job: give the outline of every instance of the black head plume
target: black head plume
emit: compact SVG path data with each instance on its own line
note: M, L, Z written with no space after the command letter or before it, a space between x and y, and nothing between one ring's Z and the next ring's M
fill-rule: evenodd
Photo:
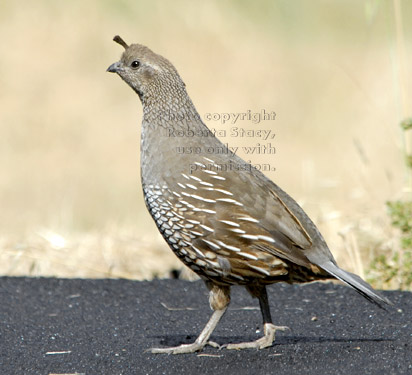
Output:
M118 35L116 35L115 37L114 35L113 41L114 41L122 46L126 49L129 47L125 41Z

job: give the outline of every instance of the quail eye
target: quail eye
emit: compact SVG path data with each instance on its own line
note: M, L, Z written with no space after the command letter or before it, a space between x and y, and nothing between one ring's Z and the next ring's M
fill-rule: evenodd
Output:
M131 67L135 69L139 67L140 65L140 61L136 60L131 63Z

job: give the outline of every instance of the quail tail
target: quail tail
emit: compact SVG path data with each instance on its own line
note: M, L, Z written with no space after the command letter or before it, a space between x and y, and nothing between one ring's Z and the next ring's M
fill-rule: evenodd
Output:
M330 261L320 265L320 267L341 281L352 287L360 294L371 302L375 304L381 308L384 308L384 305L392 305L392 302L385 297L379 294L367 283L358 276L352 273L343 270Z

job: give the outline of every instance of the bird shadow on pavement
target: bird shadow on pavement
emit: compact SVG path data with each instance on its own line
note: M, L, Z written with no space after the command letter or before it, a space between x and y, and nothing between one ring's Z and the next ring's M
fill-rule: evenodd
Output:
M335 343L350 343L373 342L387 342L396 341L395 339L387 338L362 338L350 337L346 338L324 337L290 336L278 336L272 346L312 343L310 344ZM187 335L153 335L148 338L160 340L157 345L168 347L178 346L182 344L190 344L196 340L197 336ZM233 343L253 341L257 339L257 337L233 336L212 336L210 340L222 345Z

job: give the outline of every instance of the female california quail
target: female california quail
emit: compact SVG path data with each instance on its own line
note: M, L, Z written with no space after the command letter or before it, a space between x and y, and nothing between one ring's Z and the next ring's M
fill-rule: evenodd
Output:
M152 348L151 353L186 353L198 351L209 343L208 339L226 310L230 301L230 286L236 284L244 285L251 295L259 299L264 325L264 336L253 342L226 345L227 349L260 348L270 347L274 339L276 329L283 329L272 324L266 289L266 285L276 282L300 283L329 278L339 279L376 304L391 303L376 292L365 282L357 276L339 268L317 228L297 203L267 177L227 149L209 130L202 121L186 91L185 85L173 65L165 58L138 44L127 45L118 35L114 40L126 49L120 60L109 67L107 71L116 73L138 94L143 106L143 114L141 144L141 174L144 197L147 207L159 230L175 254L204 280L210 292L210 304L214 312L208 323L194 343L170 348Z

